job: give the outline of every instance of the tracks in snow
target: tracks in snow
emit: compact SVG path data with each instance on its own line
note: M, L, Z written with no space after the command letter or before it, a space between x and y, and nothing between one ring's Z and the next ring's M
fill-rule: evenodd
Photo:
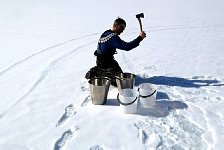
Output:
M65 109L65 111L58 121L56 125L56 127L59 127L66 123L70 118L71 117L74 115L75 115L76 111L75 110L75 106L74 108L73 104L68 105Z
M0 76L14 68L20 64L21 64L29 60L34 57L39 55L45 52L47 52L51 50L54 50L54 48L65 45L66 44L70 43L74 41L88 37L95 35L97 35L100 33L92 33L94 34L85 35L77 38L71 39L67 41L57 44L54 45L43 49L38 51L38 52L32 54L16 62L4 69L5 70L0 71Z
M54 145L54 146L53 150L61 150L65 149L66 145L67 147L68 142L72 140L76 135L79 128L78 126L72 126L71 128L63 132L60 138L57 139ZM75 108L73 104L71 104L66 107L64 112L56 124L56 127L61 127L67 123L65 122L68 122L70 118L74 116L76 113Z
M41 82L45 79L47 75L55 65L67 57L76 52L80 49L85 47L95 42L95 40L91 40L93 41L90 41L77 47L71 51L68 52L58 58L57 58L53 61L42 71L40 76L39 77L28 89L25 93L21 96L13 103L6 109L5 110L4 112L0 114L0 118L3 118L7 112L11 109L16 105L25 99L28 95L34 91ZM58 46L61 46L68 43L78 39L82 39L82 38L91 36L96 34L89 34L91 35L87 35L80 38L74 39L72 39L68 41L64 42L60 44L55 45L40 51L37 53L31 55L16 63L12 65L6 69L4 71L0 72L0 76L14 68L18 65L24 63L35 56L37 56L46 51L46 52L49 50Z
M53 150L61 150L65 149L66 146L69 141L76 136L76 133L79 128L80 127L74 126L76 127L72 127L63 133L61 137L57 140L54 146Z

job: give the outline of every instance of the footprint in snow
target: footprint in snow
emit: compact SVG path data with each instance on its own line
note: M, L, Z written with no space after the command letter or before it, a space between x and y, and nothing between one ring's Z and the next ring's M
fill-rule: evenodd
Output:
M64 132L61 137L57 140L54 146L54 149L52 150L60 150L64 149L68 142L73 138L74 138L76 131L80 128L76 126L74 127L73 127Z
M87 105L88 105L89 102L91 102L91 96L89 94L89 97L88 95L82 103L81 106L84 107Z
M148 142L148 138L149 138L147 134L143 129L139 128L137 124L134 124L134 125L138 130L138 137L144 145L145 144L146 144L147 140Z
M89 84L85 78L84 80L81 84L80 82L80 87L83 92L85 91L89 91L90 89L89 88Z
M82 84L81 89L84 93L84 91L89 91L89 87L84 85L83 86Z
M95 146L91 146L90 149L91 150L105 150L105 147L100 145L93 145Z
M65 108L65 111L61 117L58 121L56 125L56 127L63 126L61 125L65 124L66 121L76 113L74 106L71 104L69 105Z

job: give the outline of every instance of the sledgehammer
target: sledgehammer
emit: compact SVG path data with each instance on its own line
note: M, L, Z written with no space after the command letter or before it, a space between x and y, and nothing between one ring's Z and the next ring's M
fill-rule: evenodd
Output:
M142 13L138 14L136 16L137 20L138 19L140 27L140 31L143 32L142 25L141 18L144 18L144 14Z

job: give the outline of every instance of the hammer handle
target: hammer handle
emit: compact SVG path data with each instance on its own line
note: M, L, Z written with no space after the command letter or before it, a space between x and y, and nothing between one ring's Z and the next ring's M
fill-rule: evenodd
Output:
M137 18L139 22L140 27L140 31L143 32L141 19L139 18Z

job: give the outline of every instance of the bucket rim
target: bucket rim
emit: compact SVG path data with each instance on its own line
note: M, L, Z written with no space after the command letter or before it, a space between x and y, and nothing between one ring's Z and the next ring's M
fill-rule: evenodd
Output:
M110 81L112 80L108 77L92 77L94 78L90 78L89 81L93 79L105 79Z
M115 78L121 80L131 80L136 78L136 75L132 73L126 72L122 72L124 73L119 73L115 75ZM133 75L133 78L129 78L119 77L120 74L129 74Z
M111 85L111 79L107 77L95 77L90 79L89 78L88 83L94 85L90 82L93 80L98 79L103 80L107 80L109 85L110 83Z

